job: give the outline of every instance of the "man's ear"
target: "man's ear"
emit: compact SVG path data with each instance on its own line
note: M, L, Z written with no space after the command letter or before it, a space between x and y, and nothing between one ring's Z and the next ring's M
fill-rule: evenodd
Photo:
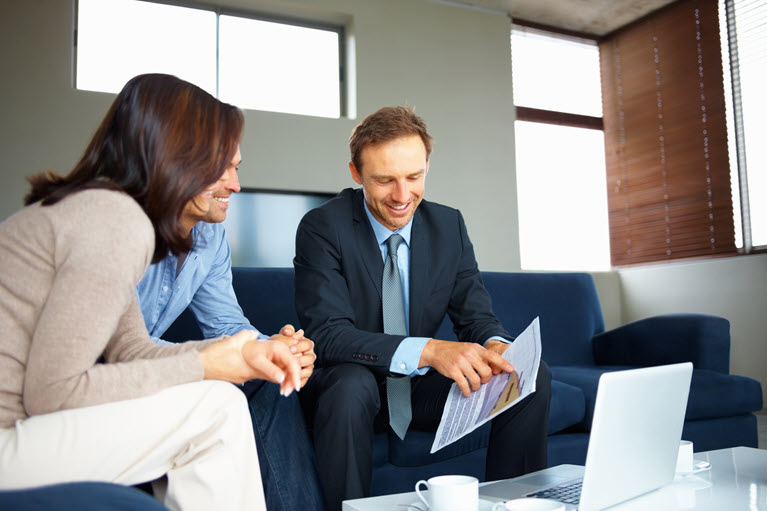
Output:
M352 161L349 162L349 167L352 178L356 183L362 185L362 180L360 172Z

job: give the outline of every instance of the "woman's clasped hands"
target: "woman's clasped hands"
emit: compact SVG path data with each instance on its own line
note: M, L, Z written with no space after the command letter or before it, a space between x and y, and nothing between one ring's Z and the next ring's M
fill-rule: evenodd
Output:
M234 383L243 383L252 379L264 379L280 385L280 393L286 397L294 390L299 390L301 386L301 365L289 347L274 336L269 340L259 340L257 331L243 330L232 336L224 338L201 349L200 354L204 369L204 379L212 379L228 381Z

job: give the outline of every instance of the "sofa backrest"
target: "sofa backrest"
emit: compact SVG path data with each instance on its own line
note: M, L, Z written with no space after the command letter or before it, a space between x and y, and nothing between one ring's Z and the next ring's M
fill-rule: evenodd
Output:
M494 311L511 335L519 335L536 316L540 316L543 358L549 365L594 365L590 338L605 329L602 314L592 276L586 273L530 273L482 272L483 281L492 299ZM293 268L250 268L234 267L233 271L233 287L245 315L261 332L270 335L277 332L286 322L300 328L294 306ZM182 340L200 338L199 331L192 315L187 310L174 324L164 336L167 340ZM446 318L437 336L449 340L455 339L450 321Z
M294 273L293 268L258 268L232 267L234 290L244 314L253 326L266 335L276 334L282 326L289 323L299 328L294 302L293 277ZM187 308L163 335L163 339L175 342L193 339L201 339L202 335L191 310Z
M604 322L592 275L584 273L482 272L483 283L491 296L494 311L510 334L515 336L521 333L536 316L540 317L542 352L542 358L550 365L594 365L591 340L594 335L604 331ZM446 318L438 334L450 340L455 339L450 321Z
M246 317L250 320L251 324L267 335L277 334L283 325L290 323L298 330L299 326L294 303L294 273L293 268L255 268L233 267L233 285L235 293Z

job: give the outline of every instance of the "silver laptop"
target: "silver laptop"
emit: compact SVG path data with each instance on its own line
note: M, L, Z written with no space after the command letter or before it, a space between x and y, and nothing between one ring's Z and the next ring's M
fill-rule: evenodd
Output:
M592 511L603 509L659 488L673 481L692 374L692 363L678 364L605 373L600 377L585 467L570 465L562 465L510 480L480 486L480 498L495 501L503 501L526 496L538 496L565 502L568 510Z

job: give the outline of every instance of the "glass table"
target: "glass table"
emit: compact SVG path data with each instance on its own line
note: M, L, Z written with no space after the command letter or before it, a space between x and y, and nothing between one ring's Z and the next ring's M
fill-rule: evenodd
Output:
M767 450L743 447L695 453L694 457L696 461L707 461L711 463L711 468L691 475L677 475L672 483L661 488L611 508L611 510L629 511L694 510L720 511L725 510L742 510L746 511L767 510ZM390 495L343 501L343 511L414 511L418 508L408 506L419 501L415 492ZM491 508L489 504L481 503L480 510Z

